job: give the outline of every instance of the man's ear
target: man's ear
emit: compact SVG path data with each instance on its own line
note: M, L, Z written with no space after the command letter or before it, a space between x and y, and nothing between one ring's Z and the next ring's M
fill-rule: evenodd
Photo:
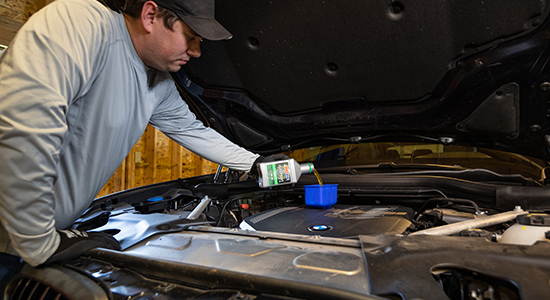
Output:
M144 28L148 33L151 33L153 29L153 24L155 20L155 17L158 11L158 6L155 2L151 1L147 1L143 6L142 8L141 15L141 21Z

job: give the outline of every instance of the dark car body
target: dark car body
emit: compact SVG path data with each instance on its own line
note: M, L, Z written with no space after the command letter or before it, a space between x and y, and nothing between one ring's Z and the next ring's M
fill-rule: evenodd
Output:
M201 43L202 55L173 76L185 100L199 119L241 146L263 155L284 153L300 162L312 162L325 183L338 184L338 201L333 207L322 209L305 206L303 187L319 183L313 174L304 174L296 184L260 189L257 178L233 171L177 180L117 193L95 200L73 229L113 232L123 250L92 249L79 259L41 268L25 267L8 288L8 299L43 299L51 294L67 299L508 299L545 299L550 297L550 186L547 178L550 143L550 27L548 2L535 0L463 1L342 1L318 0L291 1L225 0L216 2L216 18L234 35L230 41Z

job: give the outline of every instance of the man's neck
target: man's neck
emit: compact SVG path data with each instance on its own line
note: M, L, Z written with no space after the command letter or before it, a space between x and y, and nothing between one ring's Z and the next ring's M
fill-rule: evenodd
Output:
M145 63L142 50L145 43L145 37L146 33L140 25L138 20L134 19L126 14L123 13L124 20L131 40L134 48L137 54L141 61Z

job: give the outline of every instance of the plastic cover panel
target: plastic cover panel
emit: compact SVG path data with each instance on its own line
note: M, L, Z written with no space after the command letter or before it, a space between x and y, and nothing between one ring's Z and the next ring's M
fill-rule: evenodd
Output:
M255 230L279 232L294 234L315 235L343 238L366 234L402 234L411 224L410 220L414 216L414 212L411 208L398 206L341 205L337 204L329 209L320 209L304 207L292 207L278 208L253 215L245 220L246 225L240 227L245 229L252 228Z
M263 277L323 286L363 294L367 294L369 290L365 264L360 246L355 247L308 243L270 239L259 239L254 237L186 231L185 232L154 236L147 241L126 250L124 254L138 260L155 260L170 264L172 268L177 269L186 265L197 265L209 268L213 268L214 272L227 271L255 275ZM168 278L175 275L166 271L162 276ZM161 272L164 270L149 270L153 272Z
M276 111L286 113L321 108L326 101L357 99L370 102L417 99L431 93L458 58L479 52L509 38L526 34L540 25L547 14L546 2L537 0L417 1L391 1L369 0L353 1L323 0L288 1L226 0L217 2L216 18L234 35L231 40L220 42L205 41L201 44L203 53L200 59L190 61L185 70L194 81L206 87L217 86L244 89Z

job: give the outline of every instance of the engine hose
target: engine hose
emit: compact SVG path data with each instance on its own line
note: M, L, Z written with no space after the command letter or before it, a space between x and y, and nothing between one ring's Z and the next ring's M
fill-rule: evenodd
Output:
M439 202L437 201L446 202L467 203L472 205L474 208L476 212L476 214L481 214L479 207L474 201L466 199L456 198L431 198L425 202L417 212L414 217L413 219L416 223L418 217L422 214L430 202Z
M234 199L232 200L228 200L224 205L220 213L220 215L218 221L216 225L216 227L219 227L222 221L222 218L223 214L227 207L230 202L233 202L241 199Z

